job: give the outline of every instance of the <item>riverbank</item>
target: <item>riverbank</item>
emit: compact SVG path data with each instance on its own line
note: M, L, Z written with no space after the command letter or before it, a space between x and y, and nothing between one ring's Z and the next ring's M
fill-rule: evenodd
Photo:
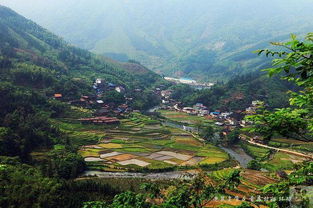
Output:
M154 173L142 173L122 172L112 172L92 171L86 171L79 177L81 178L88 177L109 178L139 178L153 180L160 180L181 179L191 179L195 176L197 175L198 171L194 170L190 170L192 171L174 171L170 172Z

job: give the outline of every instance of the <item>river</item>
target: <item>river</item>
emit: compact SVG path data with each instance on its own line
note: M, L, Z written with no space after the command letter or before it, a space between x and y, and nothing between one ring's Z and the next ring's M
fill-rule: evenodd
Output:
M253 158L247 154L245 152L241 147L234 147L228 148L230 147L224 147L220 145L219 146L219 147L229 154L232 157L237 161L238 161L241 167L246 168L247 168L247 164L252 160L253 160Z
M197 172L193 172L177 171L168 172L154 173L143 173L123 172L111 172L93 171L86 171L79 177L90 177L95 176L99 178L140 178L154 180L163 180L168 179L166 180L175 179L190 179L197 174L195 173Z

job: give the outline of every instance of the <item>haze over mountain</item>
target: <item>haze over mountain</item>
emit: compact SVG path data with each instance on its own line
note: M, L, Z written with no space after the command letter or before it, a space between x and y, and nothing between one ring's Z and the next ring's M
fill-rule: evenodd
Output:
M252 1L246 0L199 0L195 1L187 0L130 0L103 0L44 0L0 0L0 3L10 7L59 35L71 43L97 53L122 61L134 59L153 70L166 75L191 77L197 79L223 79L244 71L261 68L268 63L251 52L257 49L267 47L270 41L286 40L290 33L303 34L313 30L313 0L278 0L266 1L256 0Z

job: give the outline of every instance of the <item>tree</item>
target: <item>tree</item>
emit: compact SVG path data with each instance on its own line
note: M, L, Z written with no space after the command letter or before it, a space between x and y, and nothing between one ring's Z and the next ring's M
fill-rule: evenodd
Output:
M201 130L201 134L200 132L201 137L205 138L206 140L211 141L214 136L215 132L215 131L214 127L210 125L211 126L208 126Z
M267 57L270 55L277 58L273 60L273 67L265 70L271 76L278 74L285 73L283 78L298 85L303 89L299 92L290 92L291 97L290 102L291 108L286 108L278 109L272 112L267 110L264 110L258 114L246 118L254 123L250 131L253 132L263 134L267 140L271 139L275 132L287 137L293 137L298 139L311 140L313 131L313 50L313 33L309 33L306 37L306 41L301 41L297 40L295 35L291 35L291 41L284 43L271 43L274 45L286 50L279 51L263 50L258 51L259 54L265 53Z
M114 91L108 91L104 93L103 100L107 103L115 103L113 104L117 105L121 104L125 102L125 99L123 94L116 92L118 91L112 90Z
M99 201L94 201L90 202L86 202L84 203L82 208L108 208L108 206L105 202Z
M63 200L61 193L61 184L55 179L43 177L41 173L36 169L28 165L22 164L15 162L8 158L0 158L0 207L23 207L27 208L36 207L60 207Z
M47 171L49 176L55 176L61 178L68 179L72 179L76 177L82 172L84 171L85 167L85 163L83 158L79 155L75 153L69 152L65 149L61 149L63 150L55 150L51 151L49 155L50 159L49 163L49 167Z
M237 128L236 128L227 135L227 141L228 145L232 145L237 143L239 140L240 130Z
M142 194L136 194L132 192L128 191L115 196L113 202L111 206L113 208L147 208L149 207L149 203L146 202L146 199L144 195Z
M261 165L260 162L259 162L256 160L252 160L247 164L247 168L249 169L256 170L260 170L261 169Z
M240 183L240 170L236 169L230 173L227 177L224 182L224 187L229 188L227 189L234 190Z
M164 202L161 207L170 208L201 208L205 206L208 202L212 200L214 196L217 192L217 190L209 184L206 182L207 178L205 174L204 173L200 173L199 175L189 182L185 181L177 186L169 195Z

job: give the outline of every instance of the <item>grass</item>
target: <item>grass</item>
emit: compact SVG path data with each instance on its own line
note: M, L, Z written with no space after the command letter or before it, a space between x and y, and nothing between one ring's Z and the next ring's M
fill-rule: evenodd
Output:
M293 167L294 163L299 162L301 162L301 158L281 152L276 152L273 157L273 158L268 161L264 163L263 162L263 167L271 171L284 170L289 170L293 169Z
M99 152L104 150L98 149L87 149L85 150L79 150L79 152L82 156L83 157L99 157L100 153Z
M186 114L188 113L174 111L166 110L160 110L157 112L160 112L162 116L170 120L178 122L192 124L194 125L198 123L206 123L210 124L214 122L213 121L208 119L207 118L193 115Z
M254 158L258 160L263 160L269 157L269 156L271 152L269 149L256 146L244 143L242 145L243 148L247 153L248 154Z
M287 138L275 138L271 140L269 144L272 146L278 147L285 148L302 152L306 153L307 152L313 153L313 142L310 142L293 139Z
M113 149L122 148L122 145L120 144L112 143L108 143L106 144L98 144L97 146L108 149Z
M64 134L67 134L71 141L74 145L79 146L94 144L98 142L100 140L105 136L104 130L106 129L101 126L95 125L84 125L75 121L61 120L53 120L54 125L58 126L63 133L64 131Z
M228 168L226 169L219 170L217 171L213 171L212 173L208 174L215 179L220 180L225 180L234 170L235 169Z
M124 140L118 139L115 139L111 140L111 143L121 144L125 144L127 142Z

